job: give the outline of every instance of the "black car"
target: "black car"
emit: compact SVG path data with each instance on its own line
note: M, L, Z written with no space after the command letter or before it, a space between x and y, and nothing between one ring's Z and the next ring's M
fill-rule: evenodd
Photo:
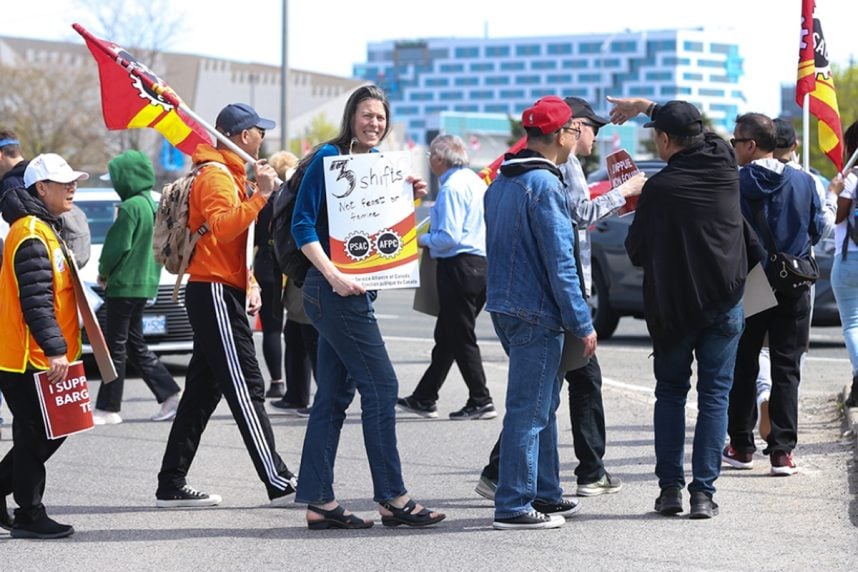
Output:
M631 264L625 249L624 243L634 215L621 216L613 215L591 226L592 270L593 286L589 301L597 334L600 339L609 339L616 330L620 318L624 316L644 318L643 287L643 270ZM814 249L820 272L820 277L816 284L812 326L836 326L840 324L838 311L829 280L834 256L834 240L830 237L821 241ZM603 168L587 177L592 196L597 196L609 189L607 170ZM638 168L650 176L661 170L667 163L659 160L642 160L636 162Z

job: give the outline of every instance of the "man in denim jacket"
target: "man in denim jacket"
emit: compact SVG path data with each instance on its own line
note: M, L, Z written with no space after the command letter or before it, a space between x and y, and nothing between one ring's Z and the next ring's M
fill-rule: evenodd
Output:
M586 358L596 351L596 339L576 262L577 249L570 198L564 189L558 165L565 162L576 144L571 109L561 98L548 95L523 112L522 123L528 138L527 147L515 155L507 156L494 183L488 188L485 198L487 262L487 305L497 334L510 360L505 414L501 439L499 480L495 498L495 529L554 528L564 525L564 516L573 514L579 507L575 502L564 499L559 478L556 416L562 380L559 371L565 330L582 339Z

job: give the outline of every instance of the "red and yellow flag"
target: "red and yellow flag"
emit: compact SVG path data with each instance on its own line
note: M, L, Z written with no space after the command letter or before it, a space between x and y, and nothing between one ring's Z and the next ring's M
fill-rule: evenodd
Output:
M106 127L112 130L149 127L157 130L174 146L187 155L191 155L200 143L212 144L212 139L206 130L180 109L181 101L167 84L120 46L95 37L77 23L72 27L83 37L98 66L101 90L103 115Z
M504 153L498 157L491 163L482 169L478 174L484 181L487 185L491 184L496 177L506 154L512 153L516 153L525 147L527 143L527 137L525 136L519 140Z
M818 136L820 148L837 167L839 172L843 168L843 142L842 129L834 83L831 71L827 47L819 19L814 17L816 5L815 0L802 0L801 32L796 92L796 102L800 107L804 107L805 94L809 94L809 112L818 119Z

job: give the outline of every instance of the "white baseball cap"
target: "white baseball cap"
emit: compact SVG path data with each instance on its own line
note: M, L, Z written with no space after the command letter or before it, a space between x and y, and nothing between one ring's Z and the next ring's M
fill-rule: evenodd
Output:
M70 183L74 181L85 180L90 177L87 173L72 170L64 158L59 155L52 153L48 153L39 155L30 161L25 171L23 179L24 186L28 188L37 182L47 180L62 183Z

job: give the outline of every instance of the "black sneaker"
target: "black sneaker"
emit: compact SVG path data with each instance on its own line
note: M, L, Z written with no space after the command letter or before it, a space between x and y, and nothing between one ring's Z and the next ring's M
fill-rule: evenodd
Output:
M280 382L271 382L269 388L264 396L267 398L282 398L285 393L285 385L282 381Z
M281 508L291 506L294 501L295 500L288 498L297 491L297 477L293 475L293 476L289 478L289 482L282 493L270 499L269 506L273 508Z
M182 488L171 493L167 494L156 493L156 507L163 508L198 507L209 507L219 505L222 501L221 496L214 494L207 494L196 490L185 484Z
M667 487L662 489L660 495L656 500L654 509L661 514L667 516L671 516L682 512L682 490L678 487Z
M438 416L436 403L430 402L425 402L417 400L411 396L397 399L397 406L402 411L414 413L426 418L437 418Z
M560 516L541 513L534 510L516 517L510 518L495 519L493 523L493 528L500 530L531 529L548 529L559 528L565 524L565 519Z
M452 420L468 420L491 419L496 418L498 414L492 402L482 405L474 405L469 402L466 406L459 410L449 414L449 418Z
M277 413L295 416L302 416L299 412L309 409L305 406L294 404L281 399L279 400L270 402L269 404L272 408L272 413Z
M8 511L6 499L6 495L0 494L0 528L10 531L12 530L14 524L12 516L10 515Z
M67 537L73 534L74 530L72 526L58 523L44 514L35 520L24 519L20 516L16 517L14 526L11 530L11 537L21 539L55 539Z
M718 515L718 504L714 502L712 495L701 491L696 492L691 492L690 505L691 505L690 514L690 519L708 519Z
M552 503L545 503L538 501L533 501L532 504L533 508L538 512L548 515L555 515L565 517L570 517L577 513L581 510L581 505L577 500L562 498L560 501Z

